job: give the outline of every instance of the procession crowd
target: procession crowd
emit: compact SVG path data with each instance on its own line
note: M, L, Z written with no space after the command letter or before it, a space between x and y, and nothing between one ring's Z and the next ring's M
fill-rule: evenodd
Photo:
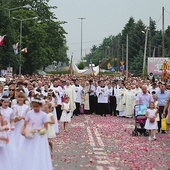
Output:
M165 133L167 132L161 129L161 119L167 116L170 99L170 84L166 84L156 79L154 82L147 79L144 80L139 77L133 77L126 79L122 77L104 76L82 76L80 77L68 75L42 76L35 75L31 76L18 76L16 74L12 79L7 76L5 82L0 84L0 98L1 102L0 113L0 165L7 170L35 170L39 169L44 170L52 170L52 166L51 159L53 155L53 140L59 132L58 122L63 122L65 132L68 132L72 116L78 116L82 114L95 114L105 118L108 115L130 118L134 118L134 106L141 104L148 104L149 108L146 113L147 121L145 128L150 131L149 140L156 139L156 133ZM151 122L152 117L156 119L156 121ZM152 129L155 132L151 133Z

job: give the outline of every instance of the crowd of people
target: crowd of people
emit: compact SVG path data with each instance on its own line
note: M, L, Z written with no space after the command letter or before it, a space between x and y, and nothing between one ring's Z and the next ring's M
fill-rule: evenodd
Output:
M126 79L121 77L105 76L82 76L80 77L68 75L42 76L35 75L31 76L27 75L23 76L18 76L16 75L12 78L6 77L6 81L1 83L0 84L0 99L1 103L0 112L0 163L3 167L2 169L10 170L27 169L35 170L39 169L44 170L52 170L52 166L51 159L53 155L53 140L59 131L58 122L63 122L64 130L67 133L69 129L69 122L71 122L71 118L83 114L95 114L105 118L108 115L130 118L134 118L134 106L140 104L148 104L149 108L146 113L147 120L145 126L150 132L149 140L156 139L156 133L167 133L161 129L161 118L168 116L168 111L170 99L170 84L166 84L156 79L154 82L147 79L144 80L139 77L133 77ZM157 119L156 121L152 119Z

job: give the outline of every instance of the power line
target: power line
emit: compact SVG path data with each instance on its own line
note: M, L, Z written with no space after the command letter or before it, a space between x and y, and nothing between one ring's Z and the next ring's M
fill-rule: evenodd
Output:
M156 23L160 22L161 18L162 20L162 14L157 22L156 20Z
M164 7L165 12L168 14L170 14L170 12L168 12Z
M102 41L104 39L100 40L96 40L94 41L82 42L85 44L89 43ZM82 44L79 42L77 43L71 43L67 45L73 45Z

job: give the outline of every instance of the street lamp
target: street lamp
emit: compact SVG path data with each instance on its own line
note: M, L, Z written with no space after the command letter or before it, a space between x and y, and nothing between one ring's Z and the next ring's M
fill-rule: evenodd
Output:
M81 59L83 62L82 49L82 37L83 29L82 31L83 27L83 20L87 18L77 18L81 20Z
M8 15L10 19L11 14L11 11L23 8L27 8L28 9L32 7L29 5L24 5L26 6L22 6L9 9L7 8L3 8L7 10L8 10Z
M29 18L25 19L20 19L13 17L14 20L20 21L20 56L19 69L19 75L21 75L21 57L22 43L22 29L23 21L32 20L38 19L38 17Z
M145 46L144 51L143 64L143 76L144 78L146 64L146 54L147 46L148 34L149 28L147 27L145 35ZM143 30L142 32L144 32Z

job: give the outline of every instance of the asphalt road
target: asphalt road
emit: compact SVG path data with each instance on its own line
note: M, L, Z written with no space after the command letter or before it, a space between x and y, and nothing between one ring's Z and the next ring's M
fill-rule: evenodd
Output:
M148 137L143 136L139 136L135 137L131 135L134 128L134 120L132 119L116 117L112 116L102 117L98 115L81 115L79 116L73 117L72 121L69 126L69 132L64 132L63 130L62 123L59 123L59 127L60 131L57 137L54 141L55 148L54 149L54 157L53 164L55 170L170 170L170 134L157 134L157 141L148 141Z

